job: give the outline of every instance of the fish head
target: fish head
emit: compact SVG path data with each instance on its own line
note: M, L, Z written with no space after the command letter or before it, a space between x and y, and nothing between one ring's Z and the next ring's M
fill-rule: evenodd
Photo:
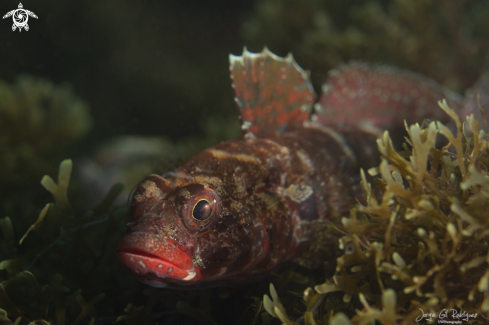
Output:
M118 252L118 260L127 267L143 282L158 287L166 287L169 283L194 281L200 278L200 270L193 265L192 256L195 249L195 239L191 230L198 232L206 229L216 222L216 218L220 213L220 202L214 191L199 184L191 184L187 186L175 186L168 180L158 175L150 175L138 185L131 197L130 216L127 233L120 242Z
M236 199L236 192L229 184L240 179L240 175L227 171L224 163L220 168L221 177L197 176L193 177L174 174L168 178L157 175L150 175L137 186L131 198L128 230L120 242L118 250L118 261L131 271L144 283L157 287L205 287L218 285L224 282L244 281L238 278L244 269L251 268L266 255L268 244L266 227L263 220L254 216L264 212L269 207L258 203L254 204L251 197Z

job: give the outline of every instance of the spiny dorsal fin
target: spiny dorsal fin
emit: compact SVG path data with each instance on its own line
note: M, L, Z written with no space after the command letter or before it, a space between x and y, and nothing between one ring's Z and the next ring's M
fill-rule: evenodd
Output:
M374 66L354 62L330 71L328 80L323 86L320 102L316 106L315 116L322 125L333 125L349 127L365 124L384 129L391 129L395 127L404 128L404 119L409 123L420 122L425 118L447 122L448 116L436 105L439 100L446 98L451 108L458 112L462 106L462 96L450 91L433 80L416 73L385 66Z
M285 131L290 131L300 127L309 119L311 107L315 99L315 94L309 79L309 73L300 68L290 54L283 58L276 56L266 48L260 53L254 53L248 52L245 47L242 56L230 55L230 69L236 96L235 100L238 106L242 128L245 133L251 133L255 136L260 137L279 135Z

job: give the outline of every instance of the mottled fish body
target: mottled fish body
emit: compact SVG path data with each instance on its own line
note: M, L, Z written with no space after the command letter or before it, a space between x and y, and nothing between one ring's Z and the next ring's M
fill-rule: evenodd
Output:
M240 139L223 142L196 155L167 176L151 175L140 183L132 196L128 229L119 246L118 259L145 283L158 287L213 286L254 280L285 261L294 261L306 267L316 267L333 255L337 236L329 227L330 223L339 224L341 217L347 215L351 205L356 203L359 169L372 167L378 162L375 141L385 128L400 134L405 122L419 121L425 118L446 120L436 104L439 99L446 97L453 108L462 107L462 99L432 81L416 74L390 68L353 63L332 71L312 114L315 97L308 74L297 65L291 55L281 59L266 49L256 55L245 50L242 56L230 56L230 69L244 136Z

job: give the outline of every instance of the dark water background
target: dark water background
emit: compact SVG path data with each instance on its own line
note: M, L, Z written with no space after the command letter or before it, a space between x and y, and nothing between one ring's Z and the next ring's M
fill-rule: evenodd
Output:
M92 116L96 122L86 141L92 143L110 136L125 134L159 135L164 134L174 139L199 132L196 126L199 120L210 114L223 114L232 103L227 64L228 53L240 53L244 43L240 32L243 21L253 8L253 3L249 1L214 1L210 2L194 1L72 1L68 2L44 1L40 2L24 2L24 6L37 14L39 19L30 18L30 32L14 33L10 30L11 19L5 19L0 34L3 44L1 53L2 79L11 82L22 72L49 79L56 83L69 82L79 96L90 104ZM3 11L17 7L17 2L5 1Z

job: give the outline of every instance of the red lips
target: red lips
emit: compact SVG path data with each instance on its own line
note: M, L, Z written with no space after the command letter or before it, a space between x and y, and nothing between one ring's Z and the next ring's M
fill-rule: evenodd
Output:
M200 273L194 266L190 257L170 242L162 243L149 235L142 233L133 233L125 236L122 241L119 247L117 256L120 263L128 268L145 282L147 282L154 286L163 287L168 280L172 282L181 282L194 281L199 277Z

